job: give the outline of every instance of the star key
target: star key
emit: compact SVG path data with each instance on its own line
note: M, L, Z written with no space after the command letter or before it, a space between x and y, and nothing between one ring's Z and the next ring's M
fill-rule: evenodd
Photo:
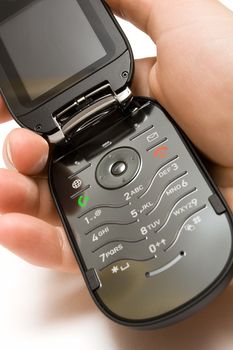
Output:
M113 268L111 270L113 274L117 274L119 271L119 267L117 266L113 266Z

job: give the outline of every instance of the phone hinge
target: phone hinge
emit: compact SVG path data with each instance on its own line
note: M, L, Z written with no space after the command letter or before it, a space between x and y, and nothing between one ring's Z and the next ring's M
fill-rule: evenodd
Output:
M132 97L131 89L127 88L118 94L114 93L111 88L110 84L106 84L72 101L61 109L54 113L53 118L58 129L54 134L48 136L50 143L56 144L65 141L69 141L73 135L91 126L108 115L112 109L119 107L123 107L126 102Z

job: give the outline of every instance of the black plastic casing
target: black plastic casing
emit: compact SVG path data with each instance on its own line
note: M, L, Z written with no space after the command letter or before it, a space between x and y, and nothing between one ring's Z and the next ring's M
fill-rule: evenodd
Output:
M54 163L63 157L69 157L69 153L74 153L68 150L66 155L60 153L60 148L54 150L53 158L50 159L49 176L49 183L52 195L64 226L71 246L84 278L88 289L95 303L104 314L113 321L122 325L139 329L140 330L151 330L163 328L184 320L192 316L211 302L224 290L230 282L233 276L233 247L231 246L228 260L222 271L221 275L212 282L209 286L193 299L168 313L161 314L160 316L145 320L132 320L120 317L109 310L99 297L97 291L93 290L83 258L73 232L70 228L65 212L60 200L58 199L59 195L56 190L56 178L60 176L55 173ZM132 126L135 121L133 121L135 116L132 112L134 106L142 107L148 103L148 102L157 109L162 111L173 126L195 164L213 193L217 195L221 203L224 207L225 214L231 231L231 236L233 240L233 217L230 209L218 188L206 169L195 147L176 123L161 105L157 101L143 97L135 97L126 110L123 118L123 122ZM104 140L104 133L109 131L112 135L112 139L123 140L128 138L119 135L118 126L120 122L120 118L114 121L98 125L98 129L90 131L90 139L85 142L74 146L77 150L77 155L82 153L82 149L91 150L92 139L95 146L95 138L101 138L101 130L102 128ZM134 308L137 309L137 304Z
M115 93L119 93L130 84L133 75L134 65L133 55L128 41L117 21L104 1L100 0L76 0L86 13L93 29L96 30L102 26L100 30L100 37L102 34L102 41L107 40L110 52L108 61L101 65L93 64L91 68L89 66L83 78L75 81L75 77L64 83L58 92L48 94L49 96L43 96L29 105L21 102L20 95L17 94L13 87L11 82L14 78L12 71L12 67L8 66L7 55L4 50L0 48L3 57L0 62L0 91L12 115L19 124L23 127L36 131L45 138L53 133L58 129L53 117L54 113L75 99L84 95L103 84L104 82L109 84ZM16 13L35 0L27 0L21 1L16 4L11 1L3 0L1 4L0 26L2 21ZM40 55L44 55L43 51Z

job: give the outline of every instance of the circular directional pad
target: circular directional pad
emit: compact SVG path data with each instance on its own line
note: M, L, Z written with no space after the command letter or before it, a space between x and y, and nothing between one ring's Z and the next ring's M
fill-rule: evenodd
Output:
M140 169L141 163L140 156L134 149L125 147L116 149L110 152L102 158L97 167L96 174L96 178L98 183L103 187L107 189L116 189L124 186L128 184L138 173Z

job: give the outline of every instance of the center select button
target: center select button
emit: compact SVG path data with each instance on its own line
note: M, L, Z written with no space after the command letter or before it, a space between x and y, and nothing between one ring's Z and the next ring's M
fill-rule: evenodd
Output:
M126 172L127 168L127 165L123 162L116 162L112 167L111 172L114 176L118 176L122 175Z
M138 173L140 169L141 163L140 156L134 149L125 147L116 149L110 152L102 158L97 167L96 174L96 178L98 183L103 187L107 189L115 189L120 188L126 185L133 180L133 179Z

